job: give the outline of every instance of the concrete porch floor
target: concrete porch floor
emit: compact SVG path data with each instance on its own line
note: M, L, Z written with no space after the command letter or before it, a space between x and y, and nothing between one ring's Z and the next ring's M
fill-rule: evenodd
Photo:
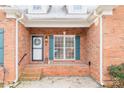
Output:
M100 88L101 86L95 81L90 77L79 77L73 76L75 77L45 77L40 80L34 81L21 81L21 83L16 87L19 88Z

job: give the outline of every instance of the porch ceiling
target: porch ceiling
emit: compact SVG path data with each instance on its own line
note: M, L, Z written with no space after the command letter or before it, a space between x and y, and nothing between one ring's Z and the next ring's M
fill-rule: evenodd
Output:
M29 6L12 6L2 8L4 9L6 13L6 17L9 18L16 18L22 14L24 14L24 18L20 21L27 27L89 27L99 15L104 14L111 15L112 13L112 9L116 6L85 6L83 7L87 8L87 12L83 14L82 13L78 14L71 14L67 13L65 9L64 10L64 6L61 6L53 5L51 9L50 9L48 13L34 14L27 13L27 10Z

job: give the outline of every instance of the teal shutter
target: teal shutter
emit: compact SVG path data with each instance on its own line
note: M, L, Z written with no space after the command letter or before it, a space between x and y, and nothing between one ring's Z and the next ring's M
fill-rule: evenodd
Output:
M4 60L4 41L3 43L4 39L4 35L3 32L4 34L3 29L0 29L0 64L3 64Z
M50 35L49 40L49 60L53 60L53 55L54 47L53 44L54 46L53 42L54 44L53 35Z
M75 46L76 50L75 48L76 57L75 55L76 59L76 60L80 60L80 36L75 36L75 44L76 48Z

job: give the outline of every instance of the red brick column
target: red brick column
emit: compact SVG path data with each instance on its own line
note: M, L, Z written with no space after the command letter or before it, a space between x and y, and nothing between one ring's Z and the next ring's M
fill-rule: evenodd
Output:
M104 41L104 58L103 56L104 62L104 68L103 75L104 73L103 77L104 76L103 78L105 83L106 83L111 79L109 74L108 67L111 65L118 65L122 63L124 63L124 6L120 6L116 7L113 11L113 15L109 16L103 16L103 25Z
M86 53L87 57L85 58L87 58L87 62L91 62L90 69L90 73L93 78L97 81L99 82L100 76L100 67L99 69L100 65L100 50L99 52L100 48L99 50L100 46L100 33L99 35L100 31L100 29L99 18L95 23L90 26L87 32L86 44L87 48L86 46L87 55Z
M8 83L14 80L15 78L15 19L5 19L5 15L6 16L4 12L1 10L0 11L0 21L1 19L0 24L0 28L3 28L4 30L4 66L6 70L6 75L5 73L6 79L5 77L5 82Z

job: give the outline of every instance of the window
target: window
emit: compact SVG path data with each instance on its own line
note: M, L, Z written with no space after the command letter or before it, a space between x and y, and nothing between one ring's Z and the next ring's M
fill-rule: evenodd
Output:
M48 11L50 7L49 5L31 5L33 6L29 6L28 9L28 13L31 14L37 14L48 13Z
M54 59L70 59L70 60L75 58L75 36L69 35L55 35L57 36L53 36L55 37L54 42Z
M82 6L80 5L73 5L73 10L78 11L80 11L82 8Z
M87 14L87 6L77 5L70 5L66 6L66 7L69 14Z
M33 5L33 10L41 10L42 8L42 6L38 5Z

